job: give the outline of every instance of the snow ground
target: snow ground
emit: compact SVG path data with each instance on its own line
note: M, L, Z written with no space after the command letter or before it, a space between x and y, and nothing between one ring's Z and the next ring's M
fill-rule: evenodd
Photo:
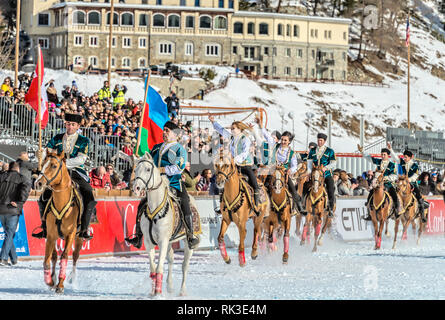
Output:
M425 236L418 247L410 233L405 243L400 242L397 250L391 250L392 240L384 237L381 251L373 251L373 241L346 243L327 238L316 254L311 252L313 242L307 246L301 247L297 238L292 234L290 242L289 262L286 266L281 263L282 247L280 242L278 251L269 253L263 249L256 261L250 259L250 240L246 242L246 266L242 268L237 264L237 248L227 249L233 263L228 265L223 262L218 250L208 251L196 251L191 260L187 284L187 296L183 297L178 296L182 274L181 268L182 252L176 252L173 273L174 293L168 293L166 289L166 272L164 276L164 287L162 296L155 298L150 296L151 284L147 254L124 257L103 257L80 259L78 263L77 277L73 284L66 284L64 295L57 295L46 287L43 281L42 260L22 260L14 267L1 267L0 300L263 300L421 300L445 300L445 272L443 266L445 259L444 245L445 240L444 236ZM71 267L71 258L68 267L68 275ZM167 262L164 267L167 271Z

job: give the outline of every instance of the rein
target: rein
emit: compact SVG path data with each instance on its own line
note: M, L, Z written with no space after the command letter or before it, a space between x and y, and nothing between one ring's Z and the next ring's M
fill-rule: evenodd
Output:
M148 187L148 183L152 180L154 173L154 165L151 161L147 160L142 160L138 163L138 167L141 163L146 162L148 162L151 166L151 173L149 177L146 181L140 177L139 176L135 178L135 181L139 179L140 180L141 180L145 187L147 191L151 191L156 190L162 185L162 178L160 182L157 186L154 186L154 182L153 180L153 185L150 187Z
M46 184L47 188L54 192L63 192L65 191L72 186L72 183L70 178L68 186L61 190L57 190L53 188L54 187L49 184L54 181L61 172L62 166L63 168L63 163L60 159L55 156L51 155L49 155L46 157L56 159L59 165L57 171L54 176L50 179L42 172L41 173L42 177L47 181Z

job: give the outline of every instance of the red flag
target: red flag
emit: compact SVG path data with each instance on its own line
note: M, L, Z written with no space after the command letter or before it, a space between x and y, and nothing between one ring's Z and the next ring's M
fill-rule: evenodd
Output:
M33 78L30 86L28 91L25 96L25 102L29 104L37 113L35 120L35 124L39 122L38 116L39 112L38 110L39 106L38 105L38 101L39 97L38 92L39 82L38 84L39 76L39 70L40 68L41 73L40 77L41 83L40 82L41 92L41 108L40 112L41 118L41 126L43 130L46 126L48 121L48 101L46 91L44 85L43 87L44 67L43 57L40 46L39 48L39 57L34 74L34 78ZM39 62L41 67L39 67Z

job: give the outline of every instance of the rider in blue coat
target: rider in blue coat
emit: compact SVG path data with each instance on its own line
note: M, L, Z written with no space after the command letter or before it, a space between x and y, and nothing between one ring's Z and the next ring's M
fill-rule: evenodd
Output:
M190 200L184 183L181 176L187 161L187 153L183 146L178 142L179 128L173 121L167 121L164 126L163 131L164 142L154 146L151 152L152 157L155 165L159 168L161 175L166 175L170 183L170 187L175 190L176 194L180 199L181 212L185 226L189 249L193 249L197 247L199 243L199 239L193 235L193 218L190 206ZM140 202L136 219L136 234L131 238L125 238L128 242L138 248L142 247L142 240L143 234L140 228L140 218L145 201Z

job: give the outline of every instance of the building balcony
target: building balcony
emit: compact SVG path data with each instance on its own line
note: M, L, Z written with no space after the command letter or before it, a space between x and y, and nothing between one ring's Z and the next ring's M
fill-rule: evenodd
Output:
M317 59L316 64L316 66L322 68L320 67L325 67L334 66L335 64L335 60L333 59Z

